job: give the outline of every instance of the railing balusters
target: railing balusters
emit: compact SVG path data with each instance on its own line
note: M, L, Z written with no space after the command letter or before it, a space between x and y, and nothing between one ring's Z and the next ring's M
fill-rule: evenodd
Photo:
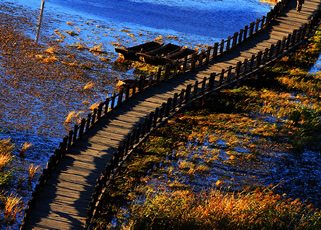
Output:
M220 55L222 55L224 51L224 39L222 39L220 45Z
M212 60L213 61L214 61L218 54L218 45L220 45L216 42L217 43L214 43L213 53Z
M211 73L210 76L208 86L208 91L212 91L214 87L214 85L216 74L215 73Z
M232 67L231 65L228 69L227 74L227 83L230 83L231 77L231 73Z
M225 70L223 69L222 68L221 72L218 85L221 86L223 82L224 74Z

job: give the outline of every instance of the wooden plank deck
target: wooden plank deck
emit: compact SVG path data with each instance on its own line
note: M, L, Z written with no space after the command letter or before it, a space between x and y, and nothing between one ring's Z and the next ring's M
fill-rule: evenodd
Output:
M110 114L107 119L102 119L99 126L92 129L83 137L82 141L72 148L72 152L65 157L60 163L45 187L36 203L36 207L31 214L26 229L82 229L85 223L87 207L97 179L119 144L132 129L148 115L175 93L178 93L188 85L197 80L201 81L204 77L209 77L212 72L220 73L222 69L226 69L230 66L235 66L238 61L243 61L245 58L250 59L251 55L262 51L283 38L306 22L316 10L320 8L321 4L319 0L306 0L301 13L297 13L295 9L296 5L296 0L290 0L288 6L273 24L267 29L255 35L250 39L235 48L230 52L217 59L215 63L211 62L210 65L162 83L135 96L126 102L122 104Z

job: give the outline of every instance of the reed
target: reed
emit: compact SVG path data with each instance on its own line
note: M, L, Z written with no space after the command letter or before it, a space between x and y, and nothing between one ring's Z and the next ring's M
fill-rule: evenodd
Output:
M41 166L35 166L34 164L30 164L28 168L28 180L31 181L32 181L35 175L39 170L39 167Z
M15 195L14 194L10 194L10 196L6 197L5 205L3 210L4 216L7 220L7 221L14 222L16 221L17 215L21 210L23 208L20 206L21 198L19 198Z

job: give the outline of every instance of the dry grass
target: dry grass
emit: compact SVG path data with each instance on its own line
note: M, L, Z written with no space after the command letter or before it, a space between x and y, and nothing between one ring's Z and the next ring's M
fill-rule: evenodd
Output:
M35 166L34 164L30 164L28 170L28 180L31 181L32 181L35 175L39 170L40 166Z
M78 113L74 111L73 111L69 113L65 120L65 123L72 123L76 117L77 118L80 116L81 112L78 112Z
M21 148L19 152L20 152L20 155L24 155L27 150L31 147L33 146L33 144L28 142L25 142Z
M87 83L84 87L84 89L85 91L90 90L94 88L95 84L95 83L91 81Z
M14 194L10 194L10 196L6 197L5 206L3 211L4 213L4 217L10 221L15 221L18 213L20 212L22 208L20 206L21 198L19 198L15 195Z
M165 188L152 189L148 188L145 202L138 201L130 210L130 219L127 226L122 226L123 228L138 229L243 229L306 229L310 228L317 229L321 227L321 213L314 209L312 205L304 205L299 199L293 200L285 198L277 194L274 194L270 188L258 189L251 191L245 190L239 193L228 193L215 190L204 191L199 194L186 190L181 190L169 191Z

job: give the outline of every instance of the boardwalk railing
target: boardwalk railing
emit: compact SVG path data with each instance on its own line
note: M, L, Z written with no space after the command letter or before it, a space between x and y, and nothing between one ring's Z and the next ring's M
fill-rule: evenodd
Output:
M212 73L209 78L204 77L202 81L197 81L193 84L188 85L180 94L175 94L172 98L168 98L167 103L163 103L161 107L158 108L148 116L125 138L119 146L112 159L106 165L105 169L102 174L101 178L98 179L95 187L95 191L92 195L88 208L86 225L86 229L90 229L91 224L97 208L102 197L111 180L115 175L119 167L130 157L133 152L141 143L145 141L150 134L158 128L165 125L169 119L177 113L196 101L211 94L216 93L224 88L228 88L246 78L254 75L268 65L274 62L278 59L304 42L313 35L320 24L319 19L321 15L320 9L309 22L308 24L304 24L299 30L295 30L289 35L263 51L258 52L258 54L252 56L250 60L245 59L243 62L238 62L236 67L230 67L226 70L222 69L221 73Z
M96 123L101 119L108 117L109 112L113 110L129 99L132 96L143 91L147 88L162 81L184 74L188 71L192 71L215 60L219 56L228 52L236 46L240 44L265 28L276 18L286 5L289 0L283 0L276 4L274 8L264 16L238 32L219 43L216 43L205 51L204 50L193 56L189 59L185 58L183 62L177 62L173 65L168 65L164 68L159 68L157 72L148 76L143 75L132 85L122 89L118 93L114 93L103 102L86 117L81 120L80 125L76 124L73 129L69 131L69 135L64 137L59 146L50 157L45 168L43 169L29 201L27 205L21 227L22 230L28 221L29 215L34 207L36 200L58 164L70 150L73 145L77 144L88 131ZM160 125L164 124L163 118L167 119L170 115L182 109L191 101L215 91L243 78L259 68L263 63L271 62L271 60L281 54L284 50L288 50L300 43L308 36L312 36L318 17L315 16L305 28L294 32L278 44L262 54L240 63L234 68L231 67L227 70L221 70L219 83L215 81L217 75L213 73L209 79L205 79L201 82L195 82L194 86L189 86L179 94L170 99L159 108L158 108L131 132L118 148L111 161L107 163L104 173L102 178L98 179L91 201L88 207L86 227L90 226L97 202L109 180L124 159L129 156L134 147L146 139L150 132L154 130Z

